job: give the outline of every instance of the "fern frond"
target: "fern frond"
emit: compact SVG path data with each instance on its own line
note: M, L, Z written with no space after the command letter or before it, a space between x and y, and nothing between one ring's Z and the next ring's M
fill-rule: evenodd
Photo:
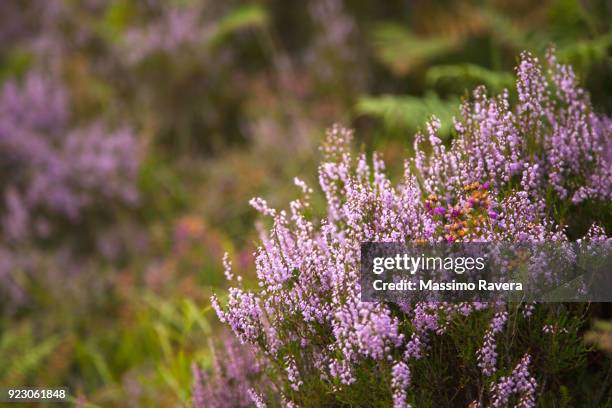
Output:
M484 85L494 93L498 93L505 88L510 88L513 84L513 75L507 72L495 71L473 64L457 64L455 65L441 65L432 67L427 71L426 80L429 86L434 87L438 85L450 85L455 88L456 93L462 94L465 89L471 89L478 85Z
M608 51L612 45L612 30L606 34L593 39L570 42L562 46L558 47L557 54L561 61L572 64L579 72L586 72L590 67L607 59L610 60L609 52Z
M385 126L391 129L396 129L409 130L413 131L423 126L426 121L433 115L437 116L442 122L441 135L449 135L450 131L453 113L455 114L459 103L459 99L441 99L434 93L428 93L423 97L386 95L375 97L362 97L358 102L355 109L358 114L371 116L382 120Z
M376 55L380 61L386 65L397 75L404 75L432 59L447 53L459 45L459 40L451 37L441 36L419 37L403 27L396 24L381 24L372 30L372 42Z
M268 23L269 17L265 9L258 5L246 5L233 10L226 16L217 23L216 28L210 43L217 44L229 35L239 31L251 28L260 28L266 26Z

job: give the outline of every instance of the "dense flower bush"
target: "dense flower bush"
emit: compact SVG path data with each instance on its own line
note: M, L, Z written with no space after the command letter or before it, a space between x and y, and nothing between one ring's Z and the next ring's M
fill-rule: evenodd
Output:
M582 322L577 309L560 305L445 303L389 304L361 302L359 278L360 243L364 241L537 241L569 241L572 237L563 215L586 202L607 205L612 197L612 174L608 156L612 128L610 118L596 114L569 66L560 65L550 51L545 72L537 59L524 52L517 70L517 102L512 108L508 92L496 97L488 97L484 88L477 88L471 100L463 102L461 117L454 122L456 136L449 147L436 135L441 123L433 117L425 134L415 136L415 158L406 160L402 180L395 185L385 173L385 164L375 152L370 163L364 153L355 158L351 153L351 131L333 126L323 147L324 160L319 169L319 181L328 206L325 216L317 220L309 198L313 192L303 181L295 179L304 196L292 202L289 211L277 211L260 198L252 200L253 207L274 220L271 230L263 235L256 257L259 291L247 290L226 264L226 275L233 283L225 306L214 296L211 301L221 321L227 323L241 343L256 348L269 363L265 374L271 383L248 390L255 406L273 405L294 406L459 406L530 407L558 390L563 375L580 366L585 353L576 333ZM593 222L587 230L570 232L588 238L606 239L605 229ZM598 221L598 214L589 214L587 222Z
M258 358L253 348L244 347L234 338L227 336L223 337L220 350L213 349L213 372L210 376L195 363L192 368L194 377L193 392L193 404L197 407L203 407L210 406L231 408L252 406L252 401L249 395L249 390L262 376L264 365Z
M0 282L10 298L23 297L13 278L13 272L38 269L34 265L40 255L24 249L36 241L62 249L56 257L68 259L69 246L83 248L87 242L82 238L75 239L74 230L84 232L101 220L105 226L112 225L113 210L125 207L132 207L137 203L138 195L136 184L139 162L138 146L134 134L128 128L110 128L101 121L75 126L71 111L69 93L61 81L38 73L28 73L21 82L10 80L5 82L0 90L0 198L0 253L6 253L0 265ZM99 233L90 243L97 250L106 247L105 234ZM64 269L71 269L63 261Z
M0 161L3 172L0 188L3 197L2 214L2 236L9 241L17 241L31 237L48 237L52 232L52 221L63 220L70 222L82 221L86 211L94 207L103 208L110 201L126 205L134 205L137 199L136 180L138 165L137 143L132 132L127 129L109 130L101 121L82 127L71 127L68 93L61 83L32 72L25 77L22 84L10 80L3 86L0 95L0 146L3 152Z

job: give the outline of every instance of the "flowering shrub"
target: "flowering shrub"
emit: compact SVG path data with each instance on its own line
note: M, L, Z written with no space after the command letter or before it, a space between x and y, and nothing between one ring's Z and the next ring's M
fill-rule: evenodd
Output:
M56 252L59 260L77 247L82 248L91 243L98 249L104 245L104 234L96 234L94 242L86 242L81 238L75 239L74 231L85 232L101 220L108 225L114 209L136 205L138 197L136 183L139 162L136 141L132 132L125 128L109 129L100 121L85 126L73 127L68 92L60 81L46 78L37 73L28 73L21 83L9 79L0 90L0 199L0 253L7 253L0 265L0 282L10 299L22 298L23 294L14 280L14 271L31 271L42 268L34 266L40 256L26 249L31 243L41 242L63 250ZM65 271L70 269L65 262L61 262Z
M213 352L213 372L211 377L195 363L192 368L194 377L193 392L193 405L197 408L201 408L210 406L231 408L252 406L252 402L249 396L249 391L253 384L257 384L257 379L261 377L263 366L252 349L241 346L235 338L225 337L221 350Z
M599 116L593 112L587 94L580 88L571 67L558 64L553 53L548 54L548 77L544 75L537 60L525 52L517 69L518 104L511 110L507 92L495 98L487 98L484 87L476 88L473 102L462 104L463 121L455 123L457 138L450 149L445 149L435 131L441 126L434 120L428 126L428 135L432 150L431 156L426 158L420 146L424 138L418 134L415 145L417 153L415 164L427 190L451 199L466 185L476 180L491 181L495 192L499 194L505 188L526 192L534 202L545 198L552 190L562 200L567 199L576 204L591 198L606 201L612 199L612 170L608 161L609 137L612 126L610 118Z
M441 123L434 118L428 123L426 135L416 135L414 158L406 160L402 180L394 185L385 173L385 164L375 152L370 163L364 153L355 158L350 152L351 131L333 126L323 147L324 160L319 169L319 181L327 203L326 215L317 221L310 204L311 189L301 180L295 179L304 197L291 202L289 212L273 209L261 198L252 200L253 207L274 220L271 230L263 235L255 257L259 291L247 290L226 263L226 276L234 283L224 307L214 295L211 301L221 321L227 323L241 343L254 347L269 361L267 374L273 386L248 390L254 405L315 406L486 406L534 406L537 399L555 398L563 375L581 365L585 351L576 332L582 323L578 307L468 303L428 303L406 304L365 303L360 301L359 267L360 242L455 241L567 241L571 238L559 214L583 202L607 204L612 197L612 175L607 156L610 142L611 119L595 114L586 93L579 87L571 68L557 63L551 51L545 74L537 59L525 52L517 69L518 102L512 109L508 93L488 98L483 87L475 90L473 100L463 102L461 118L454 121L456 136L449 147L436 135ZM592 224L585 238L606 239L604 228ZM554 333L542 330L550 325L564 329Z
M28 238L47 238L53 231L52 221L57 222L58 218L72 223L81 222L87 211L96 207L101 210L110 201L133 206L138 198L135 183L138 166L136 143L132 133L126 129L109 130L101 123L95 123L87 127L71 128L68 96L66 90L58 83L33 73L26 76L22 85L9 80L0 90L0 144L3 154L0 158L0 166L4 169L0 186L2 197L2 236L9 241L18 241Z

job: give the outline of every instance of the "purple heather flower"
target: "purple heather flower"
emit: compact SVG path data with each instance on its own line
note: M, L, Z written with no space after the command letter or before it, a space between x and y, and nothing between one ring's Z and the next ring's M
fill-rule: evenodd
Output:
M295 361L291 356L286 359L286 368L287 378L289 382L292 389L298 391L303 382L300 377Z
M204 374L200 368L197 364L193 363L192 366L192 374L194 379L193 384L192 401L194 407L204 407L206 403L206 392L204 388L205 378Z
M248 390L248 394L252 402L255 406L257 408L266 408L267 406L264 401L261 395L258 394L255 390L251 388L251 389Z
M407 394L407 389L410 383L410 370L408 366L405 362L400 361L395 363L392 368L392 372L391 387L393 391L393 408L407 408L411 406L406 402Z
M477 351L477 356L478 364L484 376L489 377L495 373L496 369L497 353L495 340L493 331L487 331L485 337L483 346Z
M494 408L507 406L509 400L512 395L516 395L520 398L517 407L524 408L531 408L535 407L535 395L537 384L534 378L530 374L528 369L531 359L530 354L525 354L524 356L512 372L510 376L500 378L496 383L491 386L492 398L492 405Z
M437 207L432 211L437 215L444 215L446 213L446 209L443 207Z

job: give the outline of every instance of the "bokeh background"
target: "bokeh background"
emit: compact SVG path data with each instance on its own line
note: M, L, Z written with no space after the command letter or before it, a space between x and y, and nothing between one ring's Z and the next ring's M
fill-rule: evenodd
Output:
M380 149L389 163L399 165L412 147L412 136L433 113L442 120L442 134L450 138L451 119L463 97L479 83L496 93L513 85L513 68L522 49L541 55L553 43L561 61L573 64L600 112L612 113L612 62L612 6L607 0L373 1L360 0L260 1L165 0L9 0L0 2L0 386L66 386L73 392L75 405L86 407L189 406L192 362L212 365L211 354L223 332L208 303L211 293L224 297L223 254L228 252L236 270L248 280L254 277L252 253L258 240L258 219L248 200L261 195L274 207L285 207L297 191L292 181L295 175L316 186L317 148L327 127L337 122L356 129L356 142L364 150ZM598 322L585 339L612 352L610 323Z

